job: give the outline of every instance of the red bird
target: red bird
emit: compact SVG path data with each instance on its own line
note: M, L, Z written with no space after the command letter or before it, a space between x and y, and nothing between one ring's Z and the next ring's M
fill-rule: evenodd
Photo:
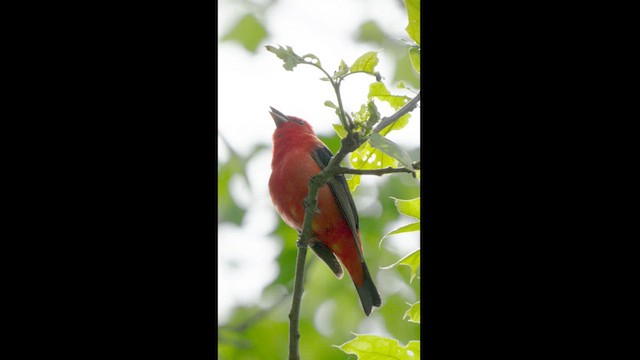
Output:
M318 190L318 208L312 221L312 237L309 244L312 250L325 262L338 278L342 278L343 270L336 256L346 268L351 277L356 288L366 315L370 314L373 306L380 307L381 298L373 282L365 262L360 238L358 214L352 197L344 176L339 173ZM315 134L311 126L305 121L299 118L285 115L271 106L271 115L277 127L273 135L273 147L272 173L269 182L270 195L276 210L286 224L301 233L304 217L304 202L308 194L308 181L328 164L333 154Z

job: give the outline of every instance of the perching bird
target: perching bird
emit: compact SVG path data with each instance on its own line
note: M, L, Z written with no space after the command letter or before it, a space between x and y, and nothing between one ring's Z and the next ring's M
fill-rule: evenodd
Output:
M343 175L339 174L328 180L328 184L323 185L317 193L318 205L312 224L312 236L309 244L313 251L325 262L338 278L342 278L343 272L337 257L346 268L351 277L356 288L366 315L370 314L373 306L380 307L381 299L365 263L360 236L358 214L348 186ZM273 147L272 173L269 182L270 195L276 210L286 224L301 233L305 213L304 202L308 194L308 181L328 164L333 154L315 134L311 126L305 121L299 118L285 115L271 106L271 115L277 127L273 135Z

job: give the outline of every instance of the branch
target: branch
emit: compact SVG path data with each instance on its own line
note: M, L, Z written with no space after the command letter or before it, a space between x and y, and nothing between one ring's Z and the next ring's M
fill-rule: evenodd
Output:
M297 244L298 248L292 305L289 315L290 324L289 339L289 360L299 360L299 341L300 337L299 326L301 299L304 288L303 284L305 264L308 244L312 234L311 229L313 216L317 208L317 195L319 188L325 184L329 179L342 171L339 164L348 154L362 145L368 139L360 137L358 133L348 131L348 135L342 139L341 146L337 154L333 156L325 168L309 180L309 191L305 203L305 214L301 233ZM420 92L392 116L383 118L381 122L374 131L378 132L390 124L396 121L403 115L413 110L420 99ZM380 169L385 172L413 172L405 170L398 170L391 168L392 171L388 169ZM336 93L340 102L339 91ZM370 170L354 170L367 172ZM342 115L345 116L341 105ZM349 171L355 171L352 169L345 169ZM375 175L380 175L374 172Z
M305 214L301 236L299 242L299 246L306 247L311 233L311 228L312 218L317 206L317 195L318 189L328 181L328 179L337 174L340 162L345 158L347 154L358 148L363 142L355 133L353 133L342 139L342 144L337 154L333 156L325 168L320 172L309 180L309 191L305 205Z
M417 92L419 93L411 100L395 113L388 117L383 118L381 122L378 124L374 130L374 132L380 132L380 131L399 119L400 117L413 110L417 105L420 100L421 92Z
M318 189L337 173L339 167L339 163L345 158L348 153L357 149L360 145L357 134L353 133L343 139L341 148L322 171L309 180L309 192L305 202L305 213L302 232L297 243L298 249L294 282L294 290L291 310L289 314L290 325L289 340L289 360L299 360L299 318L302 294L304 290L303 282L304 274L304 266L306 258L308 242L311 236L311 227L313 215L317 207L317 195Z
M368 175L375 175L380 176L385 174L396 173L413 173L413 171L409 169L405 168L395 168L389 167L382 169L366 169L364 170L347 168L343 167L339 167L337 173L344 174Z
M353 121L349 118L344 109L341 98L340 91L340 80L334 80L332 76L325 70L319 64L311 62L303 62L303 63L314 66L320 70L326 75L328 80L331 84L333 88L337 98L338 102L339 111L338 115L343 127L350 133L353 127Z
M298 243L298 250L295 274L294 289L292 305L289 315L290 324L289 339L289 360L299 360L299 340L300 336L299 327L299 317L301 302L301 297L304 290L303 280L304 274L304 265L306 258L307 250L307 246L301 244L302 240L302 236Z

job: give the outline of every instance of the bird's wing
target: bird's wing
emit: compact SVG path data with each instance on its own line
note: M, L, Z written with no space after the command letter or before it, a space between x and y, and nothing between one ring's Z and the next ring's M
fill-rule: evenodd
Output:
M314 239L309 242L311 248L316 254L316 255L326 263L334 274L340 279L341 279L343 275L343 271L341 266L334 254L329 247L323 243Z
M361 262L364 262L364 258L360 246L360 242L358 234L359 226L359 220L355 204L352 197L347 183L343 174L338 174L328 180L328 184L331 191L338 204L340 209L350 228L357 248L359 257ZM328 164L333 155L329 149L323 145L315 148L311 155L313 159L321 169L324 169Z

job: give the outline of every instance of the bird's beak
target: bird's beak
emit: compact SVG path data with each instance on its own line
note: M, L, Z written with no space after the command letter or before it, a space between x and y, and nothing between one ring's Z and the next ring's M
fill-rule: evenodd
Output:
M270 113L273 119L276 124L277 127L281 124L289 121L288 117L281 112L276 109L272 107L270 107L271 109Z

